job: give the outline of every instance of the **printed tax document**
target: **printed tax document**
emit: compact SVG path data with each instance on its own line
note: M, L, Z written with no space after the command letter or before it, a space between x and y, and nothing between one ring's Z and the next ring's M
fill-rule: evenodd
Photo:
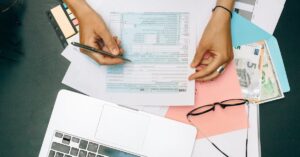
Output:
M122 42L122 47L125 51L124 57L130 59L132 62L120 65L108 66L104 66L96 65L98 69L91 73L92 76L96 73L101 74L93 83L95 87L94 91L97 91L97 97L106 100L123 105L164 106L179 106L194 105L194 95L195 85L194 81L188 81L188 76L195 71L190 66L196 50L196 34L194 33L196 29L195 14L193 3L186 3L180 0L174 1L167 0L165 1L151 4L151 8L144 4L142 8L135 5L131 8L114 6L110 7L110 3L106 4L107 1L103 1L101 6L106 6L102 9L101 7L94 10L101 10L101 14L109 27L112 33L120 38ZM80 53L77 48L71 48L69 53ZM97 64L86 57L80 57L91 64ZM66 77L63 82L68 82ZM142 4L140 3L129 3L131 4ZM183 8L182 5L188 5ZM176 5L168 5L171 3ZM125 3L121 1L118 3Z
M192 60L188 58L194 53L189 53L189 47L194 45L189 45L189 23L189 13L169 12L126 13L115 12L111 14L110 26L123 43L122 45L125 50L125 57L130 59L133 63L127 63L119 65L105 67L106 71L105 90L108 93L122 93L134 93L143 94L142 96L150 94L174 94L189 93L188 90L194 90L192 83L187 80L188 75L193 71L189 68L189 64Z

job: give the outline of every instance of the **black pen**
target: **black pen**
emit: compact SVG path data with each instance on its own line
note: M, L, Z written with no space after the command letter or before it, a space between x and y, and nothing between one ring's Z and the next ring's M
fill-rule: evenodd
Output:
M99 53L103 55L109 56L115 58L119 58L125 61L131 62L131 60L125 58L119 55L114 55L108 52L101 50L85 45L75 42L71 42L71 44L77 47L90 51L97 53Z

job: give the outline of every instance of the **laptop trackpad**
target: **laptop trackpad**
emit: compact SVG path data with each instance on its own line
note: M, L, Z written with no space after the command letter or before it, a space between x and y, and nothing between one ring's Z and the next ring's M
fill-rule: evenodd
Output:
M127 109L123 109L118 107L108 106L104 106L102 113L97 130L96 135L96 139L100 139L99 143L100 142L114 146L119 146L126 149L139 152L143 147L143 145L148 128L148 125L150 121L150 117L140 114L136 111L132 111Z

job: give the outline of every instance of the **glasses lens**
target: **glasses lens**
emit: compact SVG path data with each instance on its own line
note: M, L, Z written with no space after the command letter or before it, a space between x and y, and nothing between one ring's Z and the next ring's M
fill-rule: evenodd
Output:
M244 99L231 99L229 100L228 100L221 102L221 104L226 105L242 105L247 103L248 101Z
M214 108L214 105L204 105L206 106L202 106L193 110L188 113L189 116L194 116L203 114L210 111Z

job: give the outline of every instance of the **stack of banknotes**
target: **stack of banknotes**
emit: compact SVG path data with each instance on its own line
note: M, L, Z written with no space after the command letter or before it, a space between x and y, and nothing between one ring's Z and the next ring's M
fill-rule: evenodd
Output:
M268 102L279 99L284 98L284 95L279 83L277 74L274 67L269 51L268 46L265 41L261 41L256 43L234 47L234 60L243 96L247 99L251 101L259 104Z

